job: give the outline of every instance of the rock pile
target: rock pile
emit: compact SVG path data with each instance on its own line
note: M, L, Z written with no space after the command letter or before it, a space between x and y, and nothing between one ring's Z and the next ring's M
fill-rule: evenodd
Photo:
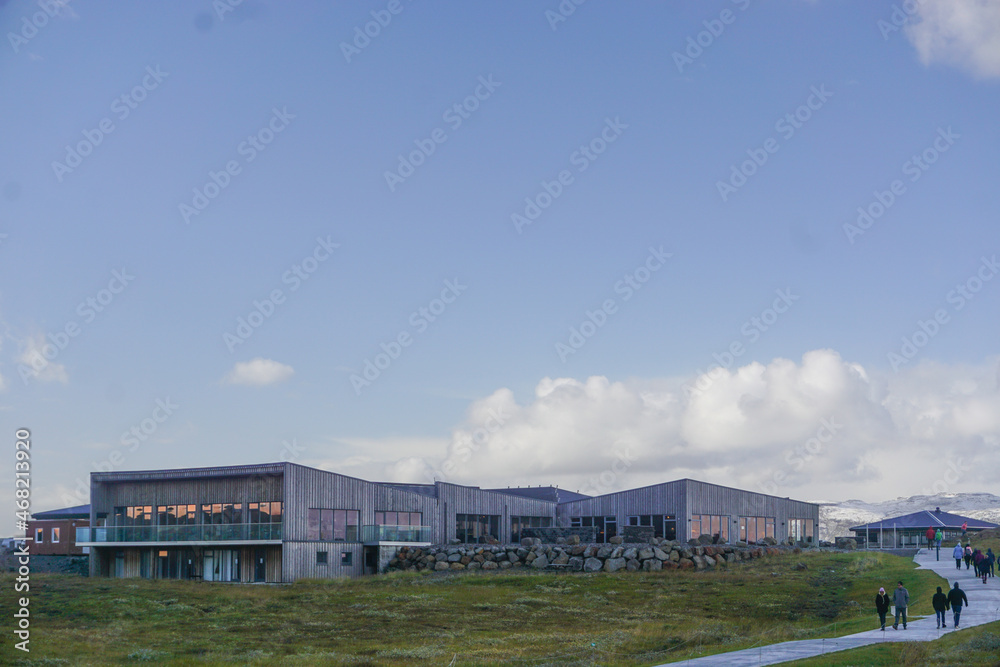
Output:
M694 545L653 538L646 544L544 544L526 537L520 545L456 545L421 547L401 547L387 565L389 571L425 571L432 570L495 571L523 568L592 572L641 571L657 571L671 569L704 569L724 566L742 561L790 552L787 547L767 546L750 546L743 544ZM800 552L805 545L798 545L795 552Z

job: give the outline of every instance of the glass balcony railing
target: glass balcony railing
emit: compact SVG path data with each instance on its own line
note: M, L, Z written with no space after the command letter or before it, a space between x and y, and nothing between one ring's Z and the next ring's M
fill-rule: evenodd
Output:
M280 540L282 536L282 523L269 523L265 524L200 524L153 526L127 526L85 527L76 529L76 543L154 542Z
M431 527L426 526L378 525L366 525L361 527L362 541L366 543L377 542L431 542Z

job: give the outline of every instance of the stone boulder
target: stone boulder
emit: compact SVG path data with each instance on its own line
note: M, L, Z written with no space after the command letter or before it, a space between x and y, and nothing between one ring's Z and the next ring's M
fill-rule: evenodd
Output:
M568 565L570 571L582 571L584 567L584 559L580 557L573 557L569 559Z
M626 567L626 562L624 558L608 558L605 562L603 567L604 571L609 572L615 572Z
M608 541L610 544L614 544L619 545L623 543L623 537L619 535L616 535L609 538Z
M653 558L642 562L642 567L643 571L658 571L662 570L663 562L657 558Z
M583 570L586 572L596 572L601 570L603 566L602 561L598 559L593 557L589 557L584 561Z
M632 572L638 571L641 567L641 563L636 559L632 558L626 560L626 567L627 571Z
M538 569L542 569L546 567L549 563L547 556L543 554L535 558L531 563L531 567Z

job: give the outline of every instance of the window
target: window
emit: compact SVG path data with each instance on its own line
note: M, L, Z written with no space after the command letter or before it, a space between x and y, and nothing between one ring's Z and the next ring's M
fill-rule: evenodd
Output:
M398 526L418 526L422 525L422 513L418 512L404 512L383 511L379 512L375 512L375 525Z
M354 542L358 541L359 519L359 510L339 510L310 508L307 514L307 539L315 541L341 541Z
M60 542L60 528L56 527L51 528L51 542L56 543Z
M341 557L341 565L352 565L352 556L353 556L352 552L342 552Z
M35 528L35 536L34 540L36 544L40 544L44 542L44 529L40 528Z
M749 543L759 542L766 537L775 538L775 519L772 517L739 517L739 534L740 540Z
M788 536L796 541L812 542L814 535L814 523L812 519L790 519L788 523Z
M462 543L487 543L491 540L499 541L499 531L500 515L456 514L456 538Z
M718 515L692 515L691 526L691 538L696 540L701 534L709 535L719 542L728 542L729 517Z
M652 527L654 530L654 536L658 538L676 539L676 515L638 515L628 517L628 525L633 526Z
M571 527L592 527L596 528L596 542L601 543L605 543L611 537L617 535L617 520L615 516L585 516L571 518Z
M328 564L328 551L316 551L316 563L319 564L324 565Z
M522 537L522 532L524 529L537 528L545 528L552 527L553 523L552 517L538 516L511 516L511 541L516 543L520 541Z

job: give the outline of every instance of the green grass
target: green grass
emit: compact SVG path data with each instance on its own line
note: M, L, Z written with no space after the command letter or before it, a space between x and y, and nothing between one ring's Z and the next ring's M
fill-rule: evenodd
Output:
M940 665L970 667L994 667L1000 665L1000 621L948 634L932 642L892 642L839 652L825 656L787 663L791 667L845 667L851 665L871 667Z
M839 636L875 627L874 595L880 585L889 589L902 578L910 591L912 615L931 614L930 595L944 581L928 570L917 571L911 559L883 554L804 553L757 560L713 572L671 571L648 573L585 574L518 572L462 575L405 573L351 580L304 581L284 586L210 584L178 581L118 580L36 575L31 578L32 650L28 663L7 639L0 647L0 664L79 665L150 663L187 665L262 664L448 665L508 664L625 665L653 664L794 639ZM14 607L12 575L1 575L3 610Z

